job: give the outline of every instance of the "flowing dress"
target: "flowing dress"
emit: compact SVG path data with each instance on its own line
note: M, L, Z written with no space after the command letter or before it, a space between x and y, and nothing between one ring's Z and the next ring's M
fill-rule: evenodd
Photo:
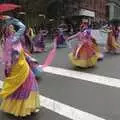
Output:
M96 50L96 54L98 58L98 60L102 60L104 57L103 53L101 53L99 45L97 43L95 38L91 37L91 39L93 43L93 48Z
M106 47L107 51L110 52L116 53L117 52L120 50L120 45L118 41L117 40L117 39L114 34L113 31L110 31L108 34L107 46Z
M55 47L59 48L66 47L65 37L64 36L63 32L61 32L59 31L58 35L56 37L56 42L57 46Z
M3 58L5 63L6 75L2 89L0 93L0 97L2 97L2 103L0 107L0 109L4 112L6 112L15 116L25 117L25 116L29 115L33 112L38 108L40 107L39 102L38 84L35 78L35 76L30 67L26 59L26 54L23 49L20 41L19 41L21 34L22 36L25 30L25 27L21 22L16 19L12 19L10 24L14 24L18 26L19 28L19 29L16 33L6 37L5 39L3 53Z
M91 37L90 37L84 34L86 33L83 32L78 32L78 33L74 35L67 39L73 39L77 37L79 40L80 41L69 55L69 58L71 62L74 66L77 66L82 68L86 68L95 66L97 63L98 58L96 50L94 46L94 43L92 41Z
M43 52L45 49L45 36L47 35L47 31L43 30L41 30L39 34L38 32L38 36L37 34L36 36L33 40L34 50L34 52Z

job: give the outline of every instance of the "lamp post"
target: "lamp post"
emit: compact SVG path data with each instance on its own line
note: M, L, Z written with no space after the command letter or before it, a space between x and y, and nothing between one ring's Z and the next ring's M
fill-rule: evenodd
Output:
M63 8L63 16L65 16L65 5L64 4L65 0L62 0Z

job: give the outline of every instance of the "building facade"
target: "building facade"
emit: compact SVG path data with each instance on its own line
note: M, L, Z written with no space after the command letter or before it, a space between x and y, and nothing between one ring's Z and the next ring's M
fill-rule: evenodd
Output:
M97 21L99 22L100 21L105 21L106 19L106 8L107 0L66 0L68 1L67 4L65 4L66 15L69 16L80 16L81 18L85 18Z
M95 21L101 21L106 19L106 0L81 0L80 7L81 10L79 11L84 10L88 11L88 16L93 17L97 20Z
M120 0L108 0L107 7L107 11L108 15L107 13L108 16L107 16L109 20L116 19L120 19Z
M95 19L95 21L102 21L106 20L106 5L107 1L105 0L81 0L80 3L80 13L78 14L86 16L85 15L87 16Z

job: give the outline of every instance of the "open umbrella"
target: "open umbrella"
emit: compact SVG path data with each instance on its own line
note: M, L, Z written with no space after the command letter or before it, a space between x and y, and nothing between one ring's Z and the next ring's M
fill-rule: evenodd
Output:
M0 13L1 13L13 10L17 8L18 8L22 7L19 5L8 3L2 3L4 4L0 4Z

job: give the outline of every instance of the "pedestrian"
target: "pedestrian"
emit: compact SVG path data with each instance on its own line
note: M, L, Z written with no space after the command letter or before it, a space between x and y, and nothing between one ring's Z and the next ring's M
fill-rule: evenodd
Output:
M40 107L39 103L38 84L32 71L26 59L26 54L23 49L20 40L20 36L24 34L25 30L25 27L23 23L22 23L18 20L17 19L6 16L3 16L4 20L8 21L7 22L7 24L4 28L3 33L4 37L3 52L3 58L5 65L5 70L6 76L4 82L4 84L0 93L0 95L2 98L2 103L0 107L0 109L4 112L11 114L17 117L24 117L28 115L31 115L32 112L36 112L39 108ZM19 28L15 33L14 26L15 25L19 27Z

